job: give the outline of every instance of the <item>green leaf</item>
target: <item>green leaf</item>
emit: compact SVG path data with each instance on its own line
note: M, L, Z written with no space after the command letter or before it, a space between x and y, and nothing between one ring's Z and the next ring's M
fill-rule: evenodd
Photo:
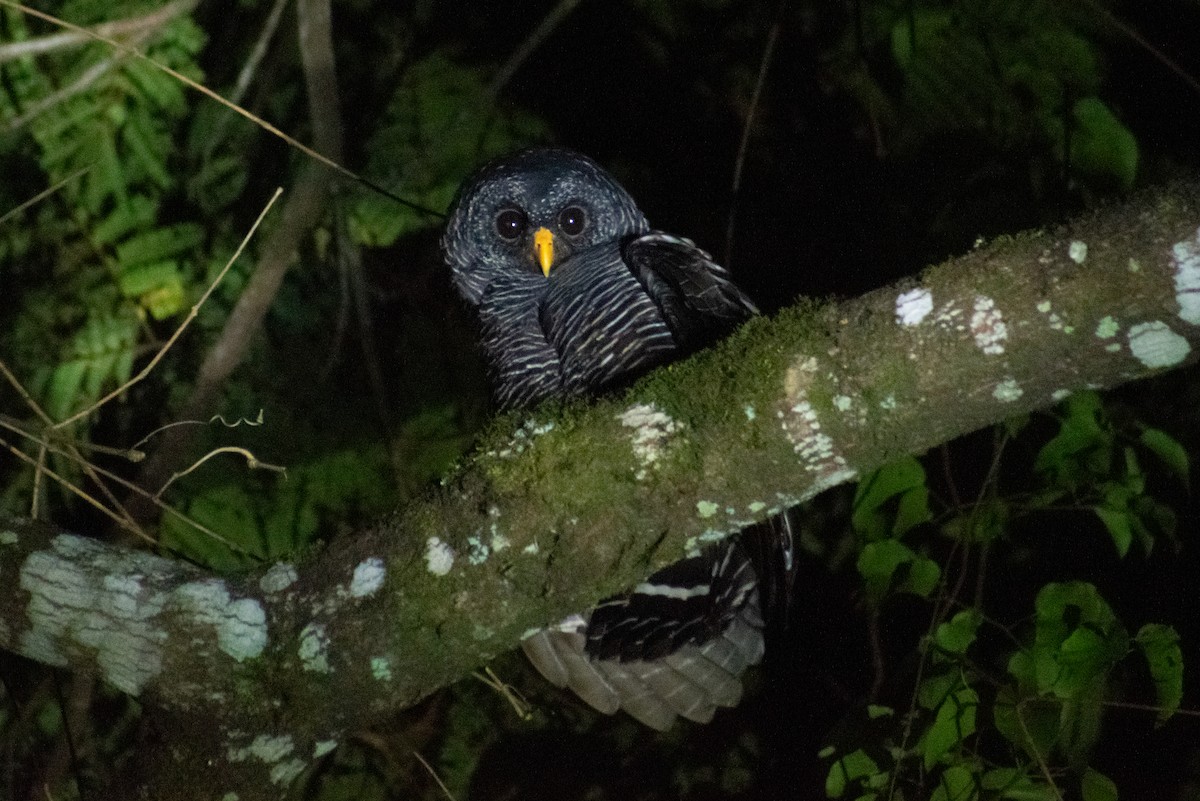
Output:
M141 264L159 262L194 251L202 244L205 235L204 230L200 225L189 223L181 223L160 228L155 228L137 233L118 244L115 251L118 262L124 267Z
M983 500L965 512L948 521L943 527L943 532L949 536L967 540L971 542L990 542L1002 537L1006 531L1011 512L1011 504L1000 498L989 498Z
M1157 702L1160 708L1157 717L1157 722L1160 726L1176 712L1181 702L1183 693L1183 658L1179 643L1179 635L1173 627L1162 624L1147 624L1140 629L1135 639L1135 643L1141 651L1147 662L1155 687Z
M49 387L44 402L45 409L53 420L63 420L76 410L76 400L79 396L89 365L88 361L81 359L72 359L61 363L53 369Z
M1071 165L1078 172L1100 178L1116 185L1124 191L1129 191L1133 186L1137 173L1139 150L1136 137L1112 112L1104 102L1095 97L1087 97L1076 101L1072 113L1074 124L1071 137Z
M1081 791L1082 801L1118 801L1117 787L1111 779L1089 767L1084 773L1081 780Z
M930 520L932 516L929 510L925 471L917 459L909 457L888 464L865 477L858 485L853 505L852 522L853 528L869 541L901 536L915 526Z
M1158 457L1163 463L1185 486L1189 486L1189 459L1187 451L1178 441L1162 430L1154 428L1146 427L1140 432L1139 439L1140 443Z
M975 718L979 701L978 696L972 688L963 686L949 695L938 709L935 720L931 726L925 733L920 744L925 769L929 770L951 749L968 737L975 733Z
M966 686L963 682L961 674L957 669L938 673L927 678L921 683L918 689L918 702L922 708L932 710L939 708L956 689Z
M1060 720L1062 705L1060 701L1032 696L1019 697L1009 687L1003 687L998 693L993 709L993 721L996 728L1006 739L1023 749L1033 760L1045 760L1059 739L1061 728Z
M1040 449L1034 464L1035 471L1044 475L1051 484L1072 489L1091 482L1096 475L1107 475L1110 471L1111 457L1116 437L1110 427L1101 423L1103 408L1098 395L1093 392L1081 392L1070 396L1063 404L1059 432Z
M868 597L875 603L879 603L891 592L902 592L928 597L940 579L940 567L933 560L918 554L897 539L886 539L876 542L867 542L859 556L857 567L864 580Z
M1048 583L1039 593L1035 602L1036 618L1035 644L1032 653L1038 692L1051 692L1059 698L1071 698L1090 691L1094 682L1103 677L1128 650L1128 637L1123 627L1093 585L1084 582Z
M982 621L982 614L975 610L965 610L955 614L950 621L941 623L936 627L934 635L934 642L939 650L938 657L945 662L947 655L961 656L965 654L970 645L974 642L978 628Z
M118 278L118 284L123 295L136 300L158 320L165 319L182 311L186 303L185 291L178 263L174 259L160 262L136 265L122 271Z
M980 785L984 790L997 793L999 798L1017 801L1062 801L1062 796L1055 788L1044 783L1040 779L1036 781L1017 768L998 768L985 772L981 778Z
M880 773L877 763L863 750L859 749L840 758L832 765L827 775L825 788L827 798L840 798L846 791L851 783Z
M971 801L978 797L976 781L973 773L965 767L958 765L953 765L946 768L938 778L938 784L930 797L930 801Z
M1127 553L1132 542L1134 534L1134 523L1129 512L1121 509L1114 509L1103 506L1092 506L1093 510L1108 531L1120 557L1124 557Z
M941 577L941 570L939 565L931 559L923 555L916 555L910 566L908 574L905 579L898 588L899 591L913 594L923 598L928 598L936 588Z

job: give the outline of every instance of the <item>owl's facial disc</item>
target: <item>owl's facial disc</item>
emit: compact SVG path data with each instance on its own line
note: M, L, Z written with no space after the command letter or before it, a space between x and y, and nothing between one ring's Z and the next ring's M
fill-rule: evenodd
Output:
M534 233L534 250L537 261L544 275L548 278L554 259L554 237L551 231L545 227L541 227Z

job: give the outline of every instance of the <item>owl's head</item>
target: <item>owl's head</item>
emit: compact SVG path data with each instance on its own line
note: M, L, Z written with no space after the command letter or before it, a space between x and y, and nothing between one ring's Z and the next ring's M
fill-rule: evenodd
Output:
M477 171L462 185L451 208L441 244L456 287L467 301L477 305L490 280L499 275L513 272L529 276L531 280L550 280L555 269L577 252L602 244L618 244L628 237L649 230L645 218L625 189L593 160L572 151L559 148L527 149L492 161Z

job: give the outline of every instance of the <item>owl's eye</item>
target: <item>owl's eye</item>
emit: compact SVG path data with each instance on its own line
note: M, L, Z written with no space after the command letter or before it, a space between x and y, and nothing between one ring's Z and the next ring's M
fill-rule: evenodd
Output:
M561 211L558 218L559 228L566 234L570 236L575 236L581 233L585 228L587 224L587 216L583 209L577 206L569 206Z
M509 241L517 239L524 232L527 225L526 215L520 210L508 207L497 214L495 220L495 227L500 237Z

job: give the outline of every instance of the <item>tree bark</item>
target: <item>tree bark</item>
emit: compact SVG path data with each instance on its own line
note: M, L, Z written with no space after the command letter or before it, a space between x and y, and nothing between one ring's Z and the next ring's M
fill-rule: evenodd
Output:
M845 302L801 303L771 319L756 319L714 350L656 372L626 396L503 418L482 438L472 459L437 491L297 565L277 563L245 577L218 577L172 559L100 543L29 521L0 521L0 615L0 646L44 663L93 673L158 710L162 738L130 797L246 799L285 797L294 779L350 730L412 703L515 645L524 631L580 610L698 548L902 455L916 453L982 426L1053 403L1084 387L1108 387L1194 362L1200 339L1200 183L1163 188L1054 230L1003 238L896 285Z

